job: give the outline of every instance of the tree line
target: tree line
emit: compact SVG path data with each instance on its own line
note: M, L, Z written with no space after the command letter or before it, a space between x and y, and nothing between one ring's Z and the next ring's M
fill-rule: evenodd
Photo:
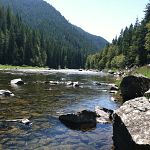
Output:
M14 15L9 7L8 8L0 7L0 64L19 65L19 66L23 65L36 66L48 66L51 68L77 68L84 67L85 61L86 61L87 53L86 48L81 48L77 43L73 43L75 46L66 43L62 43L62 40L57 40L54 38L46 36L45 35L44 33L37 29L34 29L23 23L22 19L18 14ZM67 37L68 39L70 35L69 32Z
M42 36L37 30L33 30L27 26L23 24L21 18L18 16L20 15L14 16L9 7L6 11L6 9L2 7L0 9L0 64L19 65L29 65L36 66L34 65L41 66L42 66L46 64L46 51L44 47L45 44Z
M148 3L145 10L145 15L144 19L140 22L139 22L137 17L135 24L131 24L128 28L127 26L124 30L121 30L120 36L113 39L111 44L107 44L107 46L100 52L93 55L89 55L87 58L86 63L86 68L104 69L105 68L122 68L129 67L129 68L135 65L138 66L142 66L146 64L150 63L150 3Z

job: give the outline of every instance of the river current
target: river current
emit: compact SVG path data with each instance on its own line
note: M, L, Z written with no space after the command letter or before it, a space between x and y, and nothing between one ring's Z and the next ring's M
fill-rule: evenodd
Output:
M31 150L35 149L40 150L105 150L111 150L113 145L112 136L112 124L97 124L96 128L88 131L73 130L68 128L63 124L59 121L58 117L63 114L72 113L78 112L84 110L94 110L96 106L100 106L114 110L118 108L119 104L111 100L111 96L105 85L99 85L95 84L96 82L103 83L112 83L112 77L101 72L90 72L73 70L69 71L54 71L48 70L44 71L10 70L0 70L0 89L7 89L13 92L16 95L13 97L0 97L0 149L20 149ZM80 83L80 87L75 88L61 84L54 85L47 83L50 81L57 81L62 82L73 81L77 81ZM29 118L33 125L25 125L19 122L15 122L5 121L8 120L20 119L23 118ZM11 79L21 78L25 83L24 85L20 86L12 86L10 83Z

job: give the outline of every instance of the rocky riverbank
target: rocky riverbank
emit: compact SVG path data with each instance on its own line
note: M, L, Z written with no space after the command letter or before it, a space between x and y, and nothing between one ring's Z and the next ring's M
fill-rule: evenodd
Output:
M124 77L120 85L120 90L124 101L125 101L122 106L113 113L113 137L114 145L116 150L150 150L150 124L149 120L150 116L150 103L149 92L148 92L150 88L150 78L131 76L127 76L125 77Z
M131 75L132 76L127 76L123 78L121 83L120 86L121 94L122 96L124 101L125 101L135 98L143 96L145 92L147 92L150 88L150 79L145 77L141 77L140 75L140 77Z
M114 143L116 150L149 150L150 148L150 124L149 120L150 116L150 99L148 99L144 97L140 97L126 102L117 110L114 112L113 119L113 137Z

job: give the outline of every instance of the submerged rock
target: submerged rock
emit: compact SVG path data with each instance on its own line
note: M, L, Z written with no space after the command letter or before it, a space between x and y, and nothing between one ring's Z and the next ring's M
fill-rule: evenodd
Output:
M99 86L102 85L101 83L96 81L95 83L94 81L94 84Z
M14 96L14 95L11 91L7 90L0 90L0 96L8 97L6 96L10 97L8 96Z
M140 97L126 102L118 109L114 112L113 117L113 137L114 143L116 150L141 150L149 150L150 148L150 120L149 122L150 116L150 99L148 99L144 97Z
M11 83L12 84L23 85L24 83L22 79L20 78L16 79L11 80L10 84Z
M150 79L148 78L142 77L130 76L126 76L128 77L124 77L120 85L121 94L122 96L124 101L129 100L134 98L143 96L145 92L149 90L150 88Z

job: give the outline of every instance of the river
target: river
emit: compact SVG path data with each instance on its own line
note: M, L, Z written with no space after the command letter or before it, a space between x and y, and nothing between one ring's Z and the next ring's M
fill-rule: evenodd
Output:
M98 150L108 150L112 149L113 142L112 139L112 124L97 124L96 128L88 131L72 130L68 128L58 120L59 115L64 114L78 112L84 110L94 110L95 106L100 106L111 109L117 109L120 105L120 104L111 100L111 96L106 86L102 85L96 85L95 82L107 83L112 82L112 77L101 72L91 72L72 70L65 71L65 70L59 71L55 70L20 70L10 70L0 71L0 89L7 89L13 92L15 95L14 97L10 97L0 98L0 149L36 149L41 150L45 149L50 150ZM79 81L81 86L77 88L67 86L63 84L59 85L52 85L44 82L46 81L59 81L63 82L72 81ZM25 125L21 123L17 122L11 122L4 120L19 119L22 118L29 118L33 125ZM11 79L21 78L25 83L24 85L20 86L11 86L10 83Z

